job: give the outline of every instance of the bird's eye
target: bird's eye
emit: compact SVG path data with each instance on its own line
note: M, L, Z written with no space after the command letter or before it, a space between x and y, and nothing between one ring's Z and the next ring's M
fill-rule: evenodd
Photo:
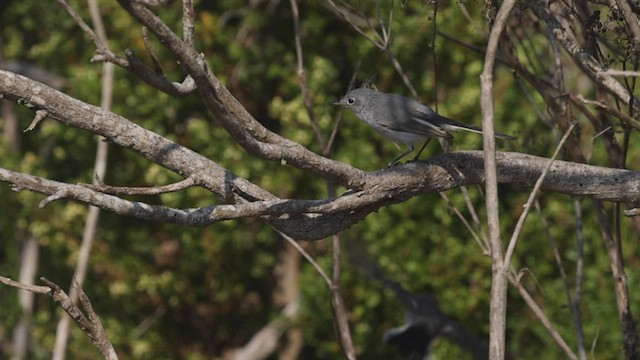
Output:
M353 105L355 102L355 98L352 97L347 99L347 103L350 105Z

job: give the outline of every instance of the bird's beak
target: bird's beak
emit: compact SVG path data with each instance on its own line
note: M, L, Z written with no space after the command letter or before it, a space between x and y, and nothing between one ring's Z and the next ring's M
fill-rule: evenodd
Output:
M341 101L342 100L337 100L333 102L332 101L332 105L338 106L342 106L343 105Z

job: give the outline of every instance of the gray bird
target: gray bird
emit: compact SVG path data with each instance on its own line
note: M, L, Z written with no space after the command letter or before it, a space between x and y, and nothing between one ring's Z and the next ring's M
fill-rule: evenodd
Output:
M448 132L463 130L482 134L482 129L477 127L456 122L440 115L427 106L415 100L396 94L383 93L367 88L359 88L348 92L340 101L333 104L349 109L352 113L372 127L384 137L393 141L403 143L408 147L407 151L401 154L389 163L388 166L396 165L404 156L414 151L416 143L424 141L426 142L412 161L416 161L432 137L439 137L450 139L454 138ZM496 133L497 138L512 140L512 136Z

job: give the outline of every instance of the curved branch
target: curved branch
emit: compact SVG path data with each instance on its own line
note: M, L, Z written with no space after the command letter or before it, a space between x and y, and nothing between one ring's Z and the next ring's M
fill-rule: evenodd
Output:
M334 199L307 200L303 199L273 199L189 209L177 209L124 200L115 196L97 192L82 185L72 185L6 170L0 168L0 180L14 185L20 189L26 189L49 195L63 194L58 198L68 198L84 202L120 214L148 220L174 223L189 226L204 226L221 221L261 216L281 231L302 240L317 240L334 234L360 221L370 213L386 206L405 201L415 196L444 191L458 187L482 183L484 179L484 163L481 151L468 151L444 154L431 159L402 165L368 174L365 189L358 191L349 191ZM540 189L563 194L617 202L633 203L640 201L640 172L561 161L555 161ZM497 153L498 183L532 187L550 159L519 153Z
M357 169L342 174L342 179L352 190L335 199L309 200L280 199L256 185L228 171L214 162L191 150L143 128L116 114L82 102L25 77L0 70L0 95L38 110L45 110L50 118L99 135L187 178L194 178L195 184L205 187L232 205L186 210L151 208L99 193L82 186L59 183L55 186L43 185L43 179L32 177L29 186L12 180L7 174L0 180L57 197L71 197L111 211L158 221L166 221L192 226L203 226L217 221L262 215L272 225L284 233L296 239L317 240L334 234L356 223L372 212L384 206L405 201L409 198L423 194L443 191L465 185L479 184L484 181L483 169L484 163L481 152L457 152L370 173ZM584 164L556 161L542 186L543 190L616 202L637 202L640 197L640 173L631 171L598 167ZM498 182L516 184L532 187L549 159L518 153L497 153ZM298 147L286 147L279 150L284 159L298 156ZM63 192L63 186L74 186L70 192ZM341 163L313 155L334 163Z
M114 113L83 102L35 81L13 73L0 70L0 93L4 98L12 100L38 110L46 110L49 118L57 120L70 126L89 131L102 136L114 143L138 153L145 158L173 171L184 177L197 177L198 184L213 192L223 199L241 201L237 192L232 192L234 188L242 189L243 193L257 199L275 199L273 195L244 179L223 168L214 162L195 152L148 130Z
M314 153L299 144L284 138L268 130L254 118L249 113L217 78L205 63L201 55L192 49L151 11L143 5L137 2L129 0L118 0L119 4L134 18L150 30L180 64L185 72L193 78L204 103L215 116L228 133L244 148L253 155L269 160L288 164L329 181L344 185L351 188L360 186L357 181L358 177L364 175L362 171L347 164L332 160Z

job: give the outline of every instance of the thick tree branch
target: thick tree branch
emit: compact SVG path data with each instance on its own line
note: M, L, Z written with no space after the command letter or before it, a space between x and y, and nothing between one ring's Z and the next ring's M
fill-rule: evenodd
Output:
M241 199L237 192L233 193L232 188L241 189L243 194L254 198L273 199L273 195L228 171L212 161L187 148L173 142L139 126L116 114L80 101L28 78L5 71L0 70L0 93L5 98L41 110L46 110L50 118L58 120L68 125L89 131L102 136L114 143L138 153L144 157L165 167L185 177L196 176L199 180L199 184L224 199Z
M269 216L270 221L281 217L290 218L291 224L304 227L295 233L305 240L317 239L328 236L356 223L370 213L384 206L405 201L413 196L443 191L466 185L480 184L484 181L482 153L478 151L450 153L432 158L428 161L420 161L370 173L365 188L359 191L349 191L337 198L316 200L274 199L190 209L176 209L130 201L98 192L81 185L66 184L0 168L0 180L12 184L18 188L35 191L48 195L62 194L61 198L70 198L121 214L154 221L161 221L190 226L203 226L220 221L259 216ZM560 161L555 161L542 185L542 190L609 201L631 203L640 200L640 172ZM498 182L532 187L550 159L517 153L497 153ZM323 220L330 220L328 226L314 228Z
M443 191L460 186L484 182L482 155L478 152L461 152L435 157L426 162L415 162L371 173L356 170L342 174L342 181L353 190L335 199L309 200L293 200L279 199L267 191L234 174L195 152L139 126L115 114L77 100L27 78L5 71L0 71L0 95L38 110L45 110L50 118L99 135L187 178L193 178L196 184L204 187L216 194L224 201L233 204L196 209L179 210L132 202L96 192L82 186L45 181L41 178L24 176L4 170L2 180L20 187L59 197L70 197L118 213L156 221L165 221L192 226L202 226L218 221L254 216L269 216L265 219L286 234L298 239L312 240L332 235L358 222L371 212L389 204L398 203L421 194ZM640 174L631 171L604 168L581 164L556 161L541 189L571 195L618 202L637 202L640 197ZM517 184L531 187L546 163L547 159L518 153L502 153L497 156L499 182ZM287 148L288 152L281 153L285 157L296 156L297 148Z

